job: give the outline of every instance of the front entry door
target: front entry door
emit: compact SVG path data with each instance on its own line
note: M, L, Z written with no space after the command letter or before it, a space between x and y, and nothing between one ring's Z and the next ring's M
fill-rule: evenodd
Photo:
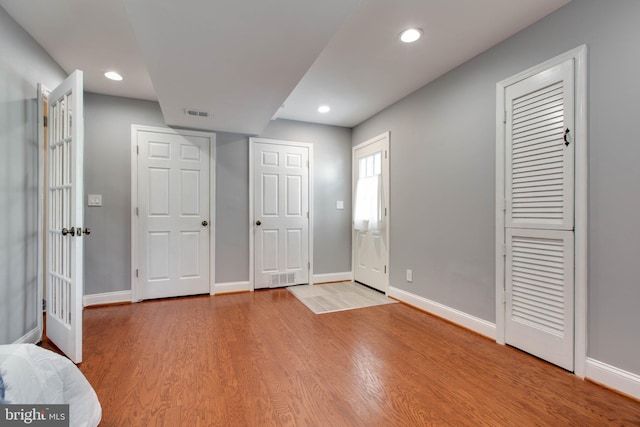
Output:
M354 147L353 154L354 223L353 231L354 253L353 262L354 280L384 292L388 290L388 243L389 157L389 133L381 135Z
M253 147L254 205L254 289L278 287L308 283L310 270L309 257L309 169L310 145L252 139Z
M81 71L76 71L48 95L47 151L47 211L45 228L47 241L46 260L47 267L46 284L47 291L46 336L75 363L82 363L82 307L83 285L83 235L85 234L83 212L83 147L84 143L83 114L83 75Z
M210 216L209 196L211 135L202 133L179 133L169 130L155 130L137 129L138 154L137 158L138 230L137 243L139 247L138 258L138 290L137 295L140 300L209 293Z

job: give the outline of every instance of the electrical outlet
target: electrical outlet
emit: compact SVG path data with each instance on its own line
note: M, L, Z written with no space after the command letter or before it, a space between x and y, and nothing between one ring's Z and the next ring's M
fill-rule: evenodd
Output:
M407 282L412 282L413 280L412 270L408 269L406 271L406 278Z

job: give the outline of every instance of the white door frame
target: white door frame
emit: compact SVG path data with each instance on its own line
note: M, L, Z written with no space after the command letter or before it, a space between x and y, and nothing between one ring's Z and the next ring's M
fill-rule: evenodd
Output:
M138 273L139 258L138 253L139 249L138 234L139 228L137 210L139 198L138 191L138 132L142 131L208 138L210 142L209 189L209 209L210 213L209 228L209 294L214 295L215 271L215 189L216 141L216 133L187 130L176 130L169 128L139 125L132 124L131 129L131 280L132 302L140 302Z
M575 143L575 221L574 240L575 244L574 261L575 270L574 279L575 292L574 301L575 330L574 339L574 374L584 379L586 372L587 287L587 257L588 171L587 86L587 46L582 45L509 78L496 84L496 199L495 203L496 221L495 231L496 235L495 254L496 266L496 342L505 345L505 259L504 255L505 235L505 116L505 93L507 87L568 60L574 59L575 85L575 118L573 134Z
M249 245L250 252L249 257L249 290L254 292L255 280L254 276L255 272L255 229L254 225L255 221L254 204L254 153L255 143L293 146L298 147L307 148L309 156L308 196L309 216L308 232L309 276L309 284L313 285L313 269L314 265L313 260L313 187L313 144L301 142L250 137L249 141L249 236L250 240Z
M355 203L357 180L355 175L356 165L356 160L355 155L357 150L379 141L385 138L387 139L387 156L382 158L382 162L387 164L386 170L387 174L383 178L383 188L387 189L385 196L386 219L385 234L387 252L384 262L387 267L387 271L385 277L385 293L387 296L389 292L390 262L390 233L391 223L390 219L391 215L390 202L390 181L389 177L390 173L390 132L388 131L369 139L352 147L352 209L355 209ZM353 218L352 219L351 235L352 239L352 280L354 280L356 268L355 264L356 256L355 234ZM381 170L385 170L384 166Z
M45 108L45 100L49 96L50 90L42 84L38 82L37 89L37 94L38 104L37 108L38 136L38 214L37 218L38 222L38 229L37 281L36 303L37 323L37 330L33 340L29 340L29 342L36 343L42 340L44 329L43 321L45 308L43 303L44 299L45 276L46 244L46 235L44 230L45 212L46 176L46 145L44 128Z

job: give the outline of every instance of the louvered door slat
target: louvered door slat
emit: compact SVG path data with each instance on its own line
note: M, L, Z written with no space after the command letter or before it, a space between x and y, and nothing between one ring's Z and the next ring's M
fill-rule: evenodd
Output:
M515 154L523 154L528 155L532 151L549 148L557 146L557 141L553 138L538 138L540 139L531 140L521 144L514 145L513 152Z
M542 99L553 97L556 93L562 92L561 85L557 82L553 83L552 83L540 88L534 92L529 92L521 96L514 100L514 105L521 107L529 105Z
M551 128L528 135L523 135L519 138L515 138L512 143L518 146L522 146L526 144L531 144L531 143L535 144L537 139L549 139L557 141L557 128Z
M522 117L525 118L532 115L543 114L546 110L551 109L562 109L563 105L562 90L562 86L558 90L561 96L545 97L531 104L519 107L519 111L522 113Z
M545 286L541 286L537 281L533 280L529 280L528 278L514 274L514 277L517 277L521 287L539 292L546 292L548 299L554 299L558 301L562 301L564 297L563 293L554 286L553 285Z
M514 263L512 270L512 275L531 280L541 285L539 286L548 286L552 288L562 287L563 285L564 276L553 272L537 270L525 267L522 264Z

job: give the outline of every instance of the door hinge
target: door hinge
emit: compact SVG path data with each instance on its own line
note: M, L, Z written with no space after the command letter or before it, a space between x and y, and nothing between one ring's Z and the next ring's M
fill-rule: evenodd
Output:
M387 267L385 264L384 268L384 272L386 275L387 271Z
M385 159L389 158L387 157L388 155L388 153L385 149Z
M503 123L507 124L506 123L507 121L507 112L508 111L504 110L503 119Z
M136 207L136 216L139 216L139 209L140 208Z
M310 167L310 163L308 159L306 162L307 169L308 168Z
M139 277L139 271L137 268L135 272L136 278Z
M139 147L137 144L136 149L136 154L139 155Z
M501 201L501 209L503 212L506 211L506 199L503 198Z
M49 117L45 116L43 118L43 126L46 128L48 125L48 118Z
M308 264L308 270L310 270L311 266L309 261Z
M46 299L43 298L42 301L42 310L45 311L46 309Z
M307 213L307 217L309 220L310 216L310 214L308 211Z
M506 244L502 244L501 250L502 256L506 256L507 252L507 249Z
M385 206L385 209L384 214L386 218L387 215L387 209Z

